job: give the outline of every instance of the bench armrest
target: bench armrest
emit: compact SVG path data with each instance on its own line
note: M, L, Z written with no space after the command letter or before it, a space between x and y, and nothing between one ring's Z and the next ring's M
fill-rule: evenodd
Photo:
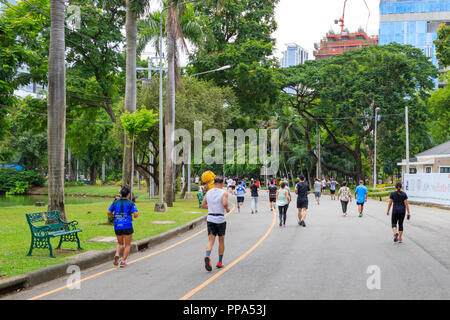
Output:
M61 223L63 224L65 229L67 228L69 230L73 230L77 229L78 221L72 221L68 222L62 221L60 218Z

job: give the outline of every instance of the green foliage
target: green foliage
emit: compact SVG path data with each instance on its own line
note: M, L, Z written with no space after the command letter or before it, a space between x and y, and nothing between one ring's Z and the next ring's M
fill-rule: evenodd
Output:
M431 125L431 131L433 139L436 144L444 143L450 139L450 129L449 125L450 121L450 86L448 85L443 88L434 91L428 101L428 105L430 112L433 116L433 121Z
M0 195L11 191L14 194L22 194L26 192L31 186L43 186L45 182L45 178L41 175L35 171L28 170L20 172L14 169L6 168L0 168Z
M212 79L218 86L231 86L235 93L242 116L249 116L255 126L256 119L268 119L279 92L278 88L277 67L278 63L272 58L275 42L271 35L276 29L276 24L274 11L278 0L232 0L224 2L221 8L206 6L198 3L196 11L200 12L203 29L206 36L205 44L191 57L191 73L198 73L211 70L230 64L232 68L222 72L210 73L200 76L205 79Z
M133 113L129 113L127 112L121 115L120 119L123 126L126 132L130 136L135 136L144 131L146 131L151 127L157 122L157 114L153 113L153 110L148 110L143 107Z
M384 163L386 169L394 167L404 154L404 106L408 103L411 132L411 154L417 153L432 145L428 136L430 116L424 103L434 87L432 79L437 77L438 71L419 48L394 44L383 46L376 46L347 52L326 60L310 61L303 65L283 69L282 88L290 87L296 91L296 95L283 94L282 104L294 107L301 117L310 156L316 157L311 142L317 123L321 134L323 167L357 179L370 174L372 164L374 119L375 108L380 107L381 120L378 124L379 152L386 157L380 156ZM336 155L347 160L341 164L334 156ZM354 165L345 168L349 160Z
M434 41L436 49L436 54L437 58L442 66L449 66L450 64L450 26L444 23L440 25L440 26L437 39Z

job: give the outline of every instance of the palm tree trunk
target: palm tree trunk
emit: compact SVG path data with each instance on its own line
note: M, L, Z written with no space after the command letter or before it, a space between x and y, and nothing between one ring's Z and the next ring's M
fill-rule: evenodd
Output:
M172 152L174 148L175 113L175 51L177 50L176 35L176 23L177 19L176 12L173 8L169 8L167 14L166 28L167 38L167 53L168 67L166 91L166 103L164 125L165 123L165 141L166 145L165 156L165 166L164 189L164 197L168 207L172 207L174 200L175 180L173 159L172 158ZM173 5L173 1L169 1L169 6Z
M48 123L48 170L49 175L48 184L48 210L58 210L62 219L66 221L64 198L64 175L65 153L66 116L65 57L65 34L64 30L65 6L63 1L55 0L51 0L51 18L49 59L48 82L48 99L47 103Z
M127 48L126 61L126 77L125 100L125 110L132 114L136 109L136 59L137 37L137 16L133 11L129 0L126 2L126 44ZM130 140L124 132L124 152L122 172L122 185L130 185L132 171L131 169L133 160Z

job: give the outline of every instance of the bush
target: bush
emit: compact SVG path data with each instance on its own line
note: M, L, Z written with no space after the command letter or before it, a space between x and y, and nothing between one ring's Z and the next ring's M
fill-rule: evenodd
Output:
M19 194L14 192L21 192L20 194L26 193L31 186L43 186L45 182L45 179L42 175L35 171L24 171L20 172L14 169L8 168L0 168L0 194L4 194L11 191L16 194Z

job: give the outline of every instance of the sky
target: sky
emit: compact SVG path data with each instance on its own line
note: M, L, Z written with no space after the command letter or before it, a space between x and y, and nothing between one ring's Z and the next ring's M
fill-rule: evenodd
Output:
M340 32L340 26L333 23L342 16L344 4L344 0L280 0L275 10L275 17L278 25L277 29L272 35L276 40L276 47L274 51L274 57L282 58L282 53L286 48L286 43L296 43L307 50L309 53L309 59L314 59L313 53L314 47L314 43L319 42L331 28L336 32ZM345 15L345 26L350 32L356 31L360 27L366 28L368 26L369 35L377 35L379 23L379 0L366 0L370 10L370 19L369 12L363 0L347 0ZM154 49L148 46L142 57L155 56ZM181 65L184 66L188 63L187 55L181 54ZM159 4L155 2L155 4L151 6L151 10L159 10Z
M287 43L296 43L307 50L309 53L309 59L313 59L314 43L318 43L326 34L332 28L336 33L340 32L340 26L334 24L334 20L339 19L342 15L344 4L344 0L280 0L275 12L278 29L272 34L276 41L276 49L273 56L281 58ZM379 22L379 0L366 0L370 10L370 18L368 18L369 12L363 0L348 0L345 12L345 28L348 28L350 32L354 32L360 27L366 28L368 23L368 35L377 35Z

